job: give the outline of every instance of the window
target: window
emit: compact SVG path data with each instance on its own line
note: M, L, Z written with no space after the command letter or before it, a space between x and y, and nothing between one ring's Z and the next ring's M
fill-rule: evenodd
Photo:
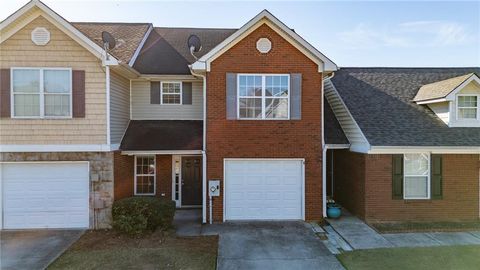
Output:
M289 119L289 115L290 79L289 75L238 75L238 119Z
M430 158L429 154L423 153L419 154L404 154L404 199L430 199Z
M71 117L71 104L72 100L71 95L72 90L71 73L71 69L54 69L22 68L14 68L12 71L12 117L19 118L66 118Z
M161 104L182 104L182 87L180 82L162 82L161 85Z
M461 120L472 119L477 119L479 118L478 113L478 95L459 95L457 98L457 119Z
M155 195L156 175L155 156L135 156L135 195Z

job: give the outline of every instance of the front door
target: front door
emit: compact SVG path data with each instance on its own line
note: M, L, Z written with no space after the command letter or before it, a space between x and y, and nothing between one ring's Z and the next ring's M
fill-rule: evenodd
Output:
M195 156L189 157L182 157L182 206L197 206L202 205L202 161L201 157Z

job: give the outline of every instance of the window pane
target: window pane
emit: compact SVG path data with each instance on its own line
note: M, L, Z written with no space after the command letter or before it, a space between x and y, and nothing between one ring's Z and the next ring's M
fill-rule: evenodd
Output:
M154 192L154 176L137 176L137 194L153 194Z
M21 92L36 93L40 92L39 73L41 71L37 70L22 69L18 70L13 70L13 91L16 92Z
M39 94L14 94L14 115L17 116L40 116L40 105Z
M428 187L427 180L428 182L428 177L405 177L405 198L427 198L428 196Z
M180 83L162 83L163 94L164 93L175 93L180 94Z
M286 98L274 98L276 99L271 98L267 98L266 101L265 117L268 118L288 118L288 99Z
M458 99L458 106L461 107L477 107L477 96L459 96Z
M459 108L458 111L458 118L461 119L476 119L477 117L477 109L473 108Z
M45 103L45 116L69 116L70 114L70 95L60 94L47 94L44 101Z
M286 76L266 76L266 96L288 97L288 76L284 75Z
M239 100L240 118L249 118L253 119L262 117L262 102L261 98L240 98Z
M71 85L70 80L70 72L66 70L44 70L44 91L48 93L69 93Z
M406 154L404 155L405 161L405 175L429 175L428 164L429 159L427 154Z
M180 104L180 95L178 94L163 94L163 104Z
M242 96L251 96L249 97L257 96L261 96L262 94L262 76L244 75L240 75L242 76L239 76L240 81L239 86L239 95Z

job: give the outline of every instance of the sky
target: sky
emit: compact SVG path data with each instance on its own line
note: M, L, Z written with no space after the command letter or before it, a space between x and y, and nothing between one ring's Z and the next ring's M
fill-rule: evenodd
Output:
M44 0L43 2L69 21L134 22L151 22L156 26L181 27L239 28L263 9L267 9L333 61L342 67L466 67L480 66L480 0L472 1L325 1L294 2L282 1L215 1L211 2L195 1L182 2L154 1L100 1ZM4 19L28 1L1 0L0 20Z

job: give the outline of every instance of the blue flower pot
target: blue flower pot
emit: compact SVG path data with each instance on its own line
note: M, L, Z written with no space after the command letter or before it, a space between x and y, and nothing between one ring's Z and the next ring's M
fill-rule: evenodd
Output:
M332 218L335 219L340 217L341 215L341 207L337 205L330 205L332 206L327 206L327 214L328 218Z

